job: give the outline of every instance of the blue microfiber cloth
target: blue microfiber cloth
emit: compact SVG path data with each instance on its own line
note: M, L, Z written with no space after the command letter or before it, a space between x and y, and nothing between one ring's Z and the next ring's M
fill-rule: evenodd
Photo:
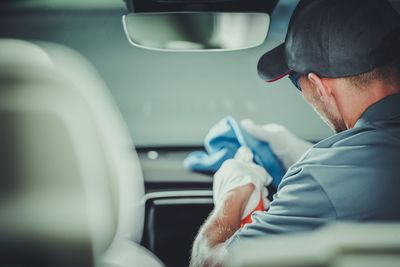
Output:
M197 172L215 173L221 166L225 160L233 158L235 155L237 150L242 146L248 146L254 155L254 162L265 168L270 175L272 176L273 180L272 184L277 188L281 180L285 173L285 171L280 161L273 153L268 143L255 138L242 129L238 123L230 116L221 120L221 121L211 128L205 139L204 144L206 151L199 151L193 152L184 160L183 164L186 169Z

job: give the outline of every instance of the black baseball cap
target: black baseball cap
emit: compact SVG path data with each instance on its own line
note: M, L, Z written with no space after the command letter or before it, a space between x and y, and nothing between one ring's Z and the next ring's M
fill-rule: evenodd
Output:
M352 76L364 73L389 62L400 55L400 16L387 0L301 0L296 8L291 18L285 42L262 56L258 63L258 72L261 78L269 83L280 79L294 71L301 74L315 73L322 77L336 78Z

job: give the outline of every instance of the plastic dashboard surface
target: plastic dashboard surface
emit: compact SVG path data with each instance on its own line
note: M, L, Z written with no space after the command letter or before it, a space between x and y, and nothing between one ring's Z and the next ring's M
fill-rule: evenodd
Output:
M151 192L163 190L190 190L205 189L210 190L212 187L212 174L201 174L188 171L184 169L182 163L185 158L190 152L201 149L202 148L197 147L191 148L139 148L137 149L143 173L145 184L146 192Z

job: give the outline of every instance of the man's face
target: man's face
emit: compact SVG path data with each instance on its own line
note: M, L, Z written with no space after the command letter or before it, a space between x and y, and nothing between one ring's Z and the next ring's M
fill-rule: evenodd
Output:
M309 105L311 105L324 122L328 124L330 128L331 128L337 133L338 133L348 129L336 106L332 104L332 101L322 101L320 96L317 92L317 88L310 82L308 81L307 77L300 77L300 85L302 89L302 93L304 98Z

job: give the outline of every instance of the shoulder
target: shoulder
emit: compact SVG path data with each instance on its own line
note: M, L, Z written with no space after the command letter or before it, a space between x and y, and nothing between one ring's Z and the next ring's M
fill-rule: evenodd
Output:
M361 219L374 217L378 209L382 209L383 203L395 193L390 191L394 184L399 184L398 173L400 173L400 130L395 127L380 127L380 125L368 125L364 127L350 130L333 136L313 146L304 157L291 168L287 175L299 173L299 176L308 176L313 178L321 187L331 201L337 212L338 218ZM382 201L382 205L378 202Z
M367 124L362 127L358 127L339 133L327 138L316 144L305 154L299 163L302 165L306 164L349 165L362 165L367 160L375 159L369 164L385 164L390 165L393 159L400 157L400 124L394 126L392 122L382 122L378 124Z
M384 121L365 123L360 126L338 133L321 141L314 146L314 148L326 148L345 147L375 145L379 145L383 143L400 144L400 121L394 120L390 120L388 121Z

